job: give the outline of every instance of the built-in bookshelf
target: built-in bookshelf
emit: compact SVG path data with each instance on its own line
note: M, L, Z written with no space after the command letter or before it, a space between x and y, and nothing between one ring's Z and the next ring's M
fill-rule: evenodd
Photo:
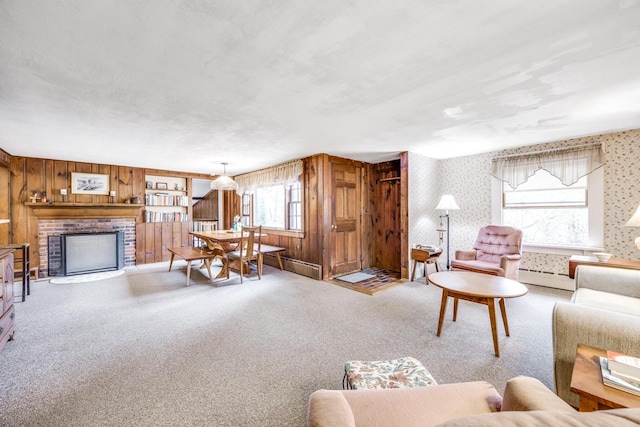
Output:
M188 212L189 202L189 196L187 190L186 178L165 176L146 175L145 198L145 205L144 218L145 222L186 222L190 221Z

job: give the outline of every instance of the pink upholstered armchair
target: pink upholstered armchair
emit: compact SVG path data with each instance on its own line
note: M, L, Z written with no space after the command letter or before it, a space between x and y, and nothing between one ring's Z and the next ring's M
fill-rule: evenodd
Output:
M477 239L472 250L457 250L451 265L451 270L465 270L472 271L500 276L515 280L518 280L519 267L522 254L522 231L513 227L490 225L480 229Z

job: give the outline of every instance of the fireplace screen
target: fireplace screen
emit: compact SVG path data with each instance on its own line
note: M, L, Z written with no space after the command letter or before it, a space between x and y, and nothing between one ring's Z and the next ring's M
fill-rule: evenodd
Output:
M124 234L121 230L116 232L92 233L81 233L54 235L48 236L48 276L64 276L114 270L118 270L124 266Z

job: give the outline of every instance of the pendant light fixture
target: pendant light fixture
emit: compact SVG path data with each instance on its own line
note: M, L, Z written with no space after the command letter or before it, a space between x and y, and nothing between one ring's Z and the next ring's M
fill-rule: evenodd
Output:
M235 190L238 188L238 184L228 175L226 173L226 165L229 164L224 162L220 164L222 164L224 168L223 174L218 176L215 180L211 181L210 188L214 190Z

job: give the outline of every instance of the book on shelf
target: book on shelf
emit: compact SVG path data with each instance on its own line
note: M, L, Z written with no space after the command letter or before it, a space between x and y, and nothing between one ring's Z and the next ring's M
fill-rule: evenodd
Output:
M609 368L609 359L605 357L600 357L601 372L603 380L603 384L610 387L639 396L640 396L640 386L637 382L631 381L627 381L617 376L612 374Z
M189 202L188 196L180 196L170 195L166 193L157 193L153 194L145 194L145 204L151 206L180 206L187 207Z
M160 212L145 210L144 215L145 221L150 223L155 222L188 222L189 218L188 214L179 212Z
M611 351L607 351L607 357L609 360L608 366L612 374L632 378L639 382L640 382L640 358L617 352Z

